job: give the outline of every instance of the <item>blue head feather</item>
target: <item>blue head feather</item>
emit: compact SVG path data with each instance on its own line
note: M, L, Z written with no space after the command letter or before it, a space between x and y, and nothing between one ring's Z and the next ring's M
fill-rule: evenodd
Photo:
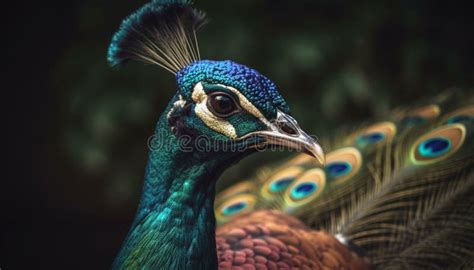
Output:
M255 70L246 66L234 62L229 60L221 61L204 60L197 61L181 69L176 75L178 85L184 96L189 99L192 93L193 88L195 84L202 81L215 84L221 84L234 87L240 91L247 99L261 111L263 115L269 119L273 119L276 115L277 108L286 113L289 113L289 108L282 96L278 93L276 85L270 80Z

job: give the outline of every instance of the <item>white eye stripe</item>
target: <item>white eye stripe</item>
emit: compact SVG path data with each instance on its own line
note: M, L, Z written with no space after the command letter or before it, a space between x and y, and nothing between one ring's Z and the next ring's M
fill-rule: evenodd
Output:
M233 139L237 139L236 131L233 125L229 122L216 116L211 112L209 110L206 105L208 96L204 91L201 81L194 86L192 95L192 99L196 104L195 108L195 112L208 127L212 129ZM271 124L263 115L240 91L235 88L226 85L218 84L218 85L227 89L233 93L238 97L240 105L243 109L249 113L254 116L271 129L274 129L274 125Z
M204 98L207 98L207 96L203 89L202 83L200 82L194 86L194 88L192 94L192 98L194 102L198 103L202 102Z
M216 117L207 107L206 102L208 97L204 91L201 83L198 83L194 88L192 95L192 100L196 103L195 110L196 115L210 128L222 134L223 134L232 139L236 139L237 137L236 131L231 123L223 119Z

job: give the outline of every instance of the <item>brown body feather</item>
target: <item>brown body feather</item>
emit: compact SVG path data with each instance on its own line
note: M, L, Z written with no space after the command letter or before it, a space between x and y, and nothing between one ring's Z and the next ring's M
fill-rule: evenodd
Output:
M297 219L282 212L273 210L262 210L246 214L218 228L216 234L219 265L219 269L319 269L369 269L368 263L351 251L334 237L326 232L313 230Z

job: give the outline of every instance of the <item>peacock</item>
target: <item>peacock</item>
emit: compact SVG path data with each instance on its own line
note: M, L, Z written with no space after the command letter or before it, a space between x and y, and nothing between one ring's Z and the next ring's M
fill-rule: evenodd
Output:
M177 91L160 117L149 145L149 157L145 172L142 196L131 228L113 264L113 269L411 269L472 269L474 260L474 100L471 92L453 89L419 103L397 109L377 122L365 123L320 141L305 133L292 116L287 101L279 94L276 84L256 70L229 60L201 60L196 32L208 22L204 12L194 8L190 0L153 0L127 17L113 37L108 52L108 61L113 66L120 66L131 59L158 66L175 75ZM296 155L275 165L260 169L253 178L239 182L216 194L215 184L224 170L250 154L273 147L296 150Z

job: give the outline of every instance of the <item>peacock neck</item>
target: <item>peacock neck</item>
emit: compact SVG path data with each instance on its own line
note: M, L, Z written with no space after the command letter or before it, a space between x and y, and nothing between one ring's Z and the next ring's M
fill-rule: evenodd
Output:
M113 269L217 269L217 260L215 242L215 218L213 209L215 192L215 182L222 172L235 159L219 157L179 147L178 139L170 130L163 116L158 124L155 140L160 141L159 146L149 152L149 159L146 169L144 187L139 207L131 229L119 254L114 263Z

